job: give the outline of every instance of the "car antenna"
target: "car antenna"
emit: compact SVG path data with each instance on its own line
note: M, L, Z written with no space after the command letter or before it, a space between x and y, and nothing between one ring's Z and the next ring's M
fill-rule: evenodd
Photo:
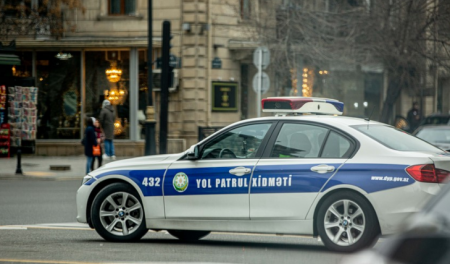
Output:
M368 117L363 120L366 120L368 122L367 125L367 129L369 129L369 125L370 119L371 118L375 108L373 105L372 110L369 116L370 117Z

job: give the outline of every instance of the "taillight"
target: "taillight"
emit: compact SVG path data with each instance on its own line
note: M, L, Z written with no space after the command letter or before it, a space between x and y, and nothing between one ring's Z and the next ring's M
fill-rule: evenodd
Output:
M426 164L424 165L414 165L407 168L406 169L409 175L410 175L416 180L420 182L439 183L444 183L449 178L450 174L450 172L445 170L438 169L437 170L433 164Z
M439 183L447 183L449 181L450 177L450 172L445 170L438 169L434 170L436 171L437 178Z

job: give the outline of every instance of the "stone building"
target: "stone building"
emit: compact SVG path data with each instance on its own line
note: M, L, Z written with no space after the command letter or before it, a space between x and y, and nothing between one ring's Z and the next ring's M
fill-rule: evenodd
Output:
M83 9L62 7L62 16L56 15L52 0L46 7L41 0L18 1L12 0L2 0L0 32L3 43L15 39L17 46L17 54L21 58L22 64L11 69L12 76L33 77L39 90L38 107L38 126L36 149L37 155L74 155L82 153L80 142L84 130L83 117L88 116L98 116L103 98L110 98L116 110L116 156L135 156L143 154L144 140L142 121L145 117L147 83L147 0L104 0L96 1L80 0ZM256 101L251 82L256 70L252 62L253 52L257 45L252 36L253 32L249 18L257 14L259 0L153 0L153 41L154 103L158 120L159 106L158 59L161 55L161 29L163 20L171 21L171 52L177 59L177 66L174 72L174 84L171 89L169 101L168 149L169 153L182 151L199 140L199 128L212 127L222 127L239 120L256 116ZM211 132L203 129L201 137ZM271 89L265 96L274 93Z

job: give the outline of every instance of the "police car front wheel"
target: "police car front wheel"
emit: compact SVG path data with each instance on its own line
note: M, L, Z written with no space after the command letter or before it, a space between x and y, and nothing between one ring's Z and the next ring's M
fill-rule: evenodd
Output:
M198 240L206 236L211 233L208 231L198 231L178 230L168 230L168 233L177 238L181 240L188 241L193 241Z
M105 187L98 193L93 202L91 209L92 223L97 233L105 239L111 241L125 242L138 240L147 233L144 211L139 195L134 188L127 184L123 183L114 183Z
M371 246L377 239L380 233L376 214L369 202L356 193L349 191L343 191L331 195L324 200L319 209L316 221L319 234L324 244L331 250L345 252L350 252Z

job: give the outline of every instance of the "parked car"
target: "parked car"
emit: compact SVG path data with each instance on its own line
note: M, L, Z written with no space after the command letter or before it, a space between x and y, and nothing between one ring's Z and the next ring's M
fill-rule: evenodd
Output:
M422 126L417 129L413 134L417 137L422 139L442 149L448 151L450 150L450 126L448 125L434 126L436 125L428 125L426 126Z
M420 125L422 126L429 125L450 125L450 115L446 114L433 114L429 116L428 116L423 120L422 121Z
M403 232L397 235L390 237L385 240L375 249L363 251L344 259L342 263L349 264L387 264L391 263L412 264L446 264L450 263L450 184L446 184L439 194L430 199L430 200L418 214L414 215L407 220L403 226Z

